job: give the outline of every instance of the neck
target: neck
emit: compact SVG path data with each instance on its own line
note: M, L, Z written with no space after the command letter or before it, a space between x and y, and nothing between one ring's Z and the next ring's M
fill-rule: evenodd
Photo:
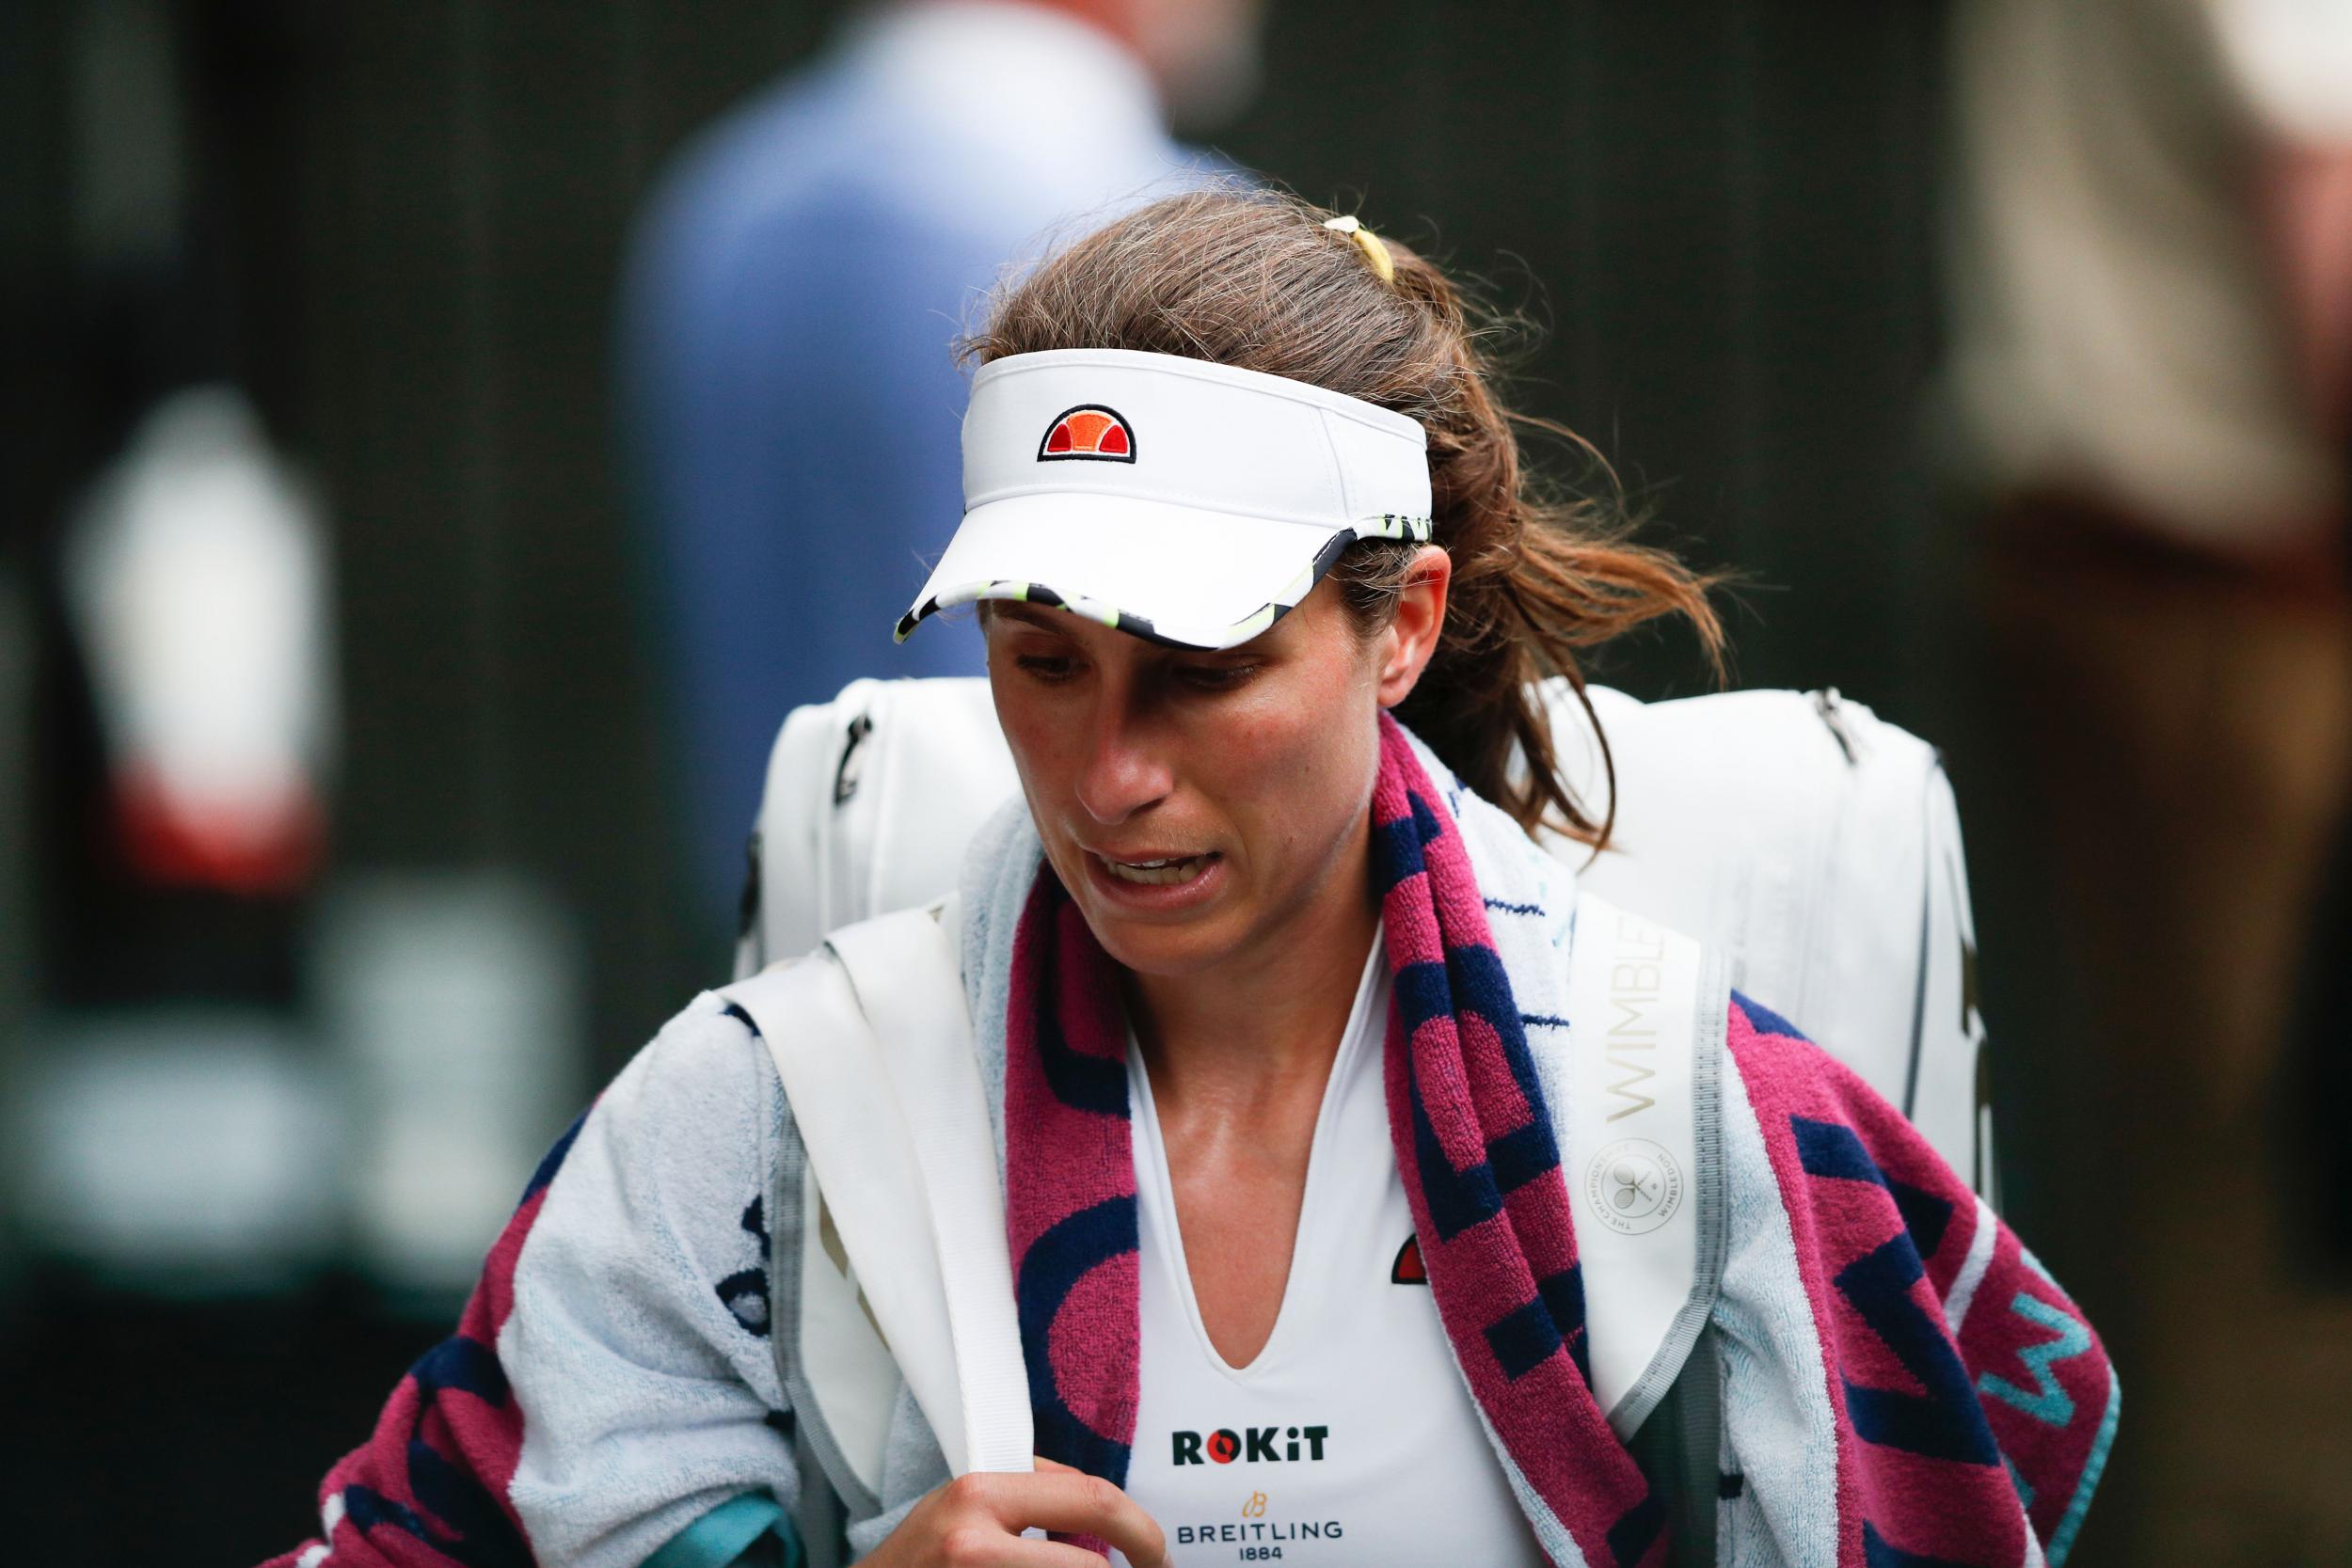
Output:
M1369 816L1350 836L1326 885L1288 919L1214 969L1179 977L1128 974L1127 1001L1154 1093L1163 1102L1211 1100L1243 1108L1311 1082L1318 1093L1340 1045L1378 924L1367 863Z

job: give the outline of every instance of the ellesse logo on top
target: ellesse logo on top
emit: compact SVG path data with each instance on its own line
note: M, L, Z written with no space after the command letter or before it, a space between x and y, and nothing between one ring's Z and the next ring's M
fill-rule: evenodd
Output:
M1136 436L1124 417L1107 406L1088 404L1071 408L1054 419L1041 442L1038 461L1087 460L1134 463L1136 459Z

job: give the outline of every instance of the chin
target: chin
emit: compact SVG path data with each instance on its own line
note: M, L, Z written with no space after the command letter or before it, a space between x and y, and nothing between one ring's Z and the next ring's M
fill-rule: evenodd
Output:
M1108 904L1099 897L1081 895L1075 900L1095 939L1113 960L1131 972L1173 979L1212 971L1246 943L1249 927L1243 911L1222 897L1211 907L1171 918L1143 915Z
M1089 925L1109 957L1130 972L1174 979L1213 970L1232 952L1234 944L1220 932L1198 928L1223 922L1195 922L1185 926L1146 925L1111 916L1106 919L1089 911Z

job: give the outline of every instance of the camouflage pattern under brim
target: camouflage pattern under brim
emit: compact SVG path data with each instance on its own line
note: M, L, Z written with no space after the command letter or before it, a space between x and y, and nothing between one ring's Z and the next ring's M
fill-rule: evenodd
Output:
M1003 579L957 589L927 598L900 618L894 630L894 641L902 642L920 623L942 610L982 601L1010 601L1059 608L1106 626L1162 645L1214 650L1236 647L1262 633L1301 602L1354 542L1379 539L1428 543L1434 531L1431 518L1384 515L1331 535L1293 582L1267 603L1216 633L1213 641L1200 641L1161 632L1152 619L1081 594L1065 594L1041 583Z

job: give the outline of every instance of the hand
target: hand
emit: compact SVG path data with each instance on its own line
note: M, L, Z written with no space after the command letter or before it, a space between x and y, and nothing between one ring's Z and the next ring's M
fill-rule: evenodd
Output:
M973 1473L957 1478L928 1494L864 1562L875 1568L1101 1568L1104 1558L1073 1544L1022 1537L1027 1528L1099 1537L1125 1555L1132 1568L1167 1568L1165 1535L1152 1518L1113 1483L1040 1456L1033 1474Z

